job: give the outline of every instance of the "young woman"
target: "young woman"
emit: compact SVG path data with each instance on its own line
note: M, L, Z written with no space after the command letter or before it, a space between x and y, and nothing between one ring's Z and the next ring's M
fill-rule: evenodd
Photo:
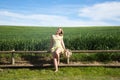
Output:
M50 46L51 50L52 54L53 54L53 59L55 70L56 73L58 70L59 61L59 57L61 53L64 53L65 49L65 47L63 39L63 32L62 28L58 28L55 35L52 35L51 40L51 48Z

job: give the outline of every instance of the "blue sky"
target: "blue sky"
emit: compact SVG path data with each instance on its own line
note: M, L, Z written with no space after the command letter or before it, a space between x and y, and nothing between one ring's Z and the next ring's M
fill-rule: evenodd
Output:
M120 0L1 0L0 3L0 25L17 25L34 26L120 26Z

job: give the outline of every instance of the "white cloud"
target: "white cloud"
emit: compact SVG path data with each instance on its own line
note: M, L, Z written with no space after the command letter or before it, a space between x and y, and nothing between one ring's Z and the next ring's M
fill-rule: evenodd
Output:
M103 20L107 20L120 21L120 2L105 2L107 3L96 4L92 6L88 6L81 9L80 8L79 15L80 16L90 18L92 20L101 20L99 21Z
M105 2L107 3L96 4L92 6L85 7L80 9L78 19L71 19L69 15L68 16L66 15L67 16L58 15L42 14L31 14L17 13L5 10L0 10L0 25L19 25L36 26L104 26L108 25L106 26L113 25L120 25L120 23L113 23L107 21L107 22L104 20L113 20L114 22L118 21L119 22L120 20L120 2ZM89 18L89 20L83 19L82 18L84 17ZM73 16L71 17L77 16L77 12L75 16L75 14L70 16Z
M76 20L72 20L65 16L51 15L37 14L28 14L28 15L17 13L6 11L0 11L0 18L1 16L0 21L0 25L21 25L36 26L87 26L98 25L102 25L100 24L105 25L109 25L103 22L96 22L96 25L95 23L94 25L92 21L87 22L85 21Z
M30 25L55 25L59 23L57 22L62 22L63 20L67 20L67 18L63 16L52 15L38 14L26 14L28 15L17 13L6 11L0 11L0 17L2 17L2 19L0 19L0 24L5 24L6 21L6 25L7 23L8 25L11 24L15 24L16 25L18 24L21 25L19 24L24 25L24 24L27 25L25 24ZM2 20L3 18L5 21ZM8 21L9 20L11 21ZM23 22L24 21L26 22Z
M53 15L49 15L39 14L30 14L26 15L12 12L4 11L0 11L0 15L2 16L6 16L14 18L22 19L26 19L37 20L43 20L47 21L51 20L49 21L53 20L58 19L56 20L61 19L65 19L65 17Z

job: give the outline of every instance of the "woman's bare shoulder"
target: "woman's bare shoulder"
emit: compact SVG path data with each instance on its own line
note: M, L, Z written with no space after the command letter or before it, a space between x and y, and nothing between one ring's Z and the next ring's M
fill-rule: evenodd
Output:
M51 39L52 38L56 35L52 34L54 35L51 35Z
M53 35L55 34L51 35L52 37L56 35Z
M60 37L63 38L63 36Z

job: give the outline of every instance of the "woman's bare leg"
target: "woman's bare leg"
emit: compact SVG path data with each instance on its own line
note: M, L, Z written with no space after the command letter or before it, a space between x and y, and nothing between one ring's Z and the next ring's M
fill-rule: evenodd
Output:
M57 72L58 71L58 67L57 58L54 58L54 63L55 71Z
M59 54L61 53L61 49L58 48L55 52L53 58L54 56L54 60L55 72L59 71L58 70L59 60Z

